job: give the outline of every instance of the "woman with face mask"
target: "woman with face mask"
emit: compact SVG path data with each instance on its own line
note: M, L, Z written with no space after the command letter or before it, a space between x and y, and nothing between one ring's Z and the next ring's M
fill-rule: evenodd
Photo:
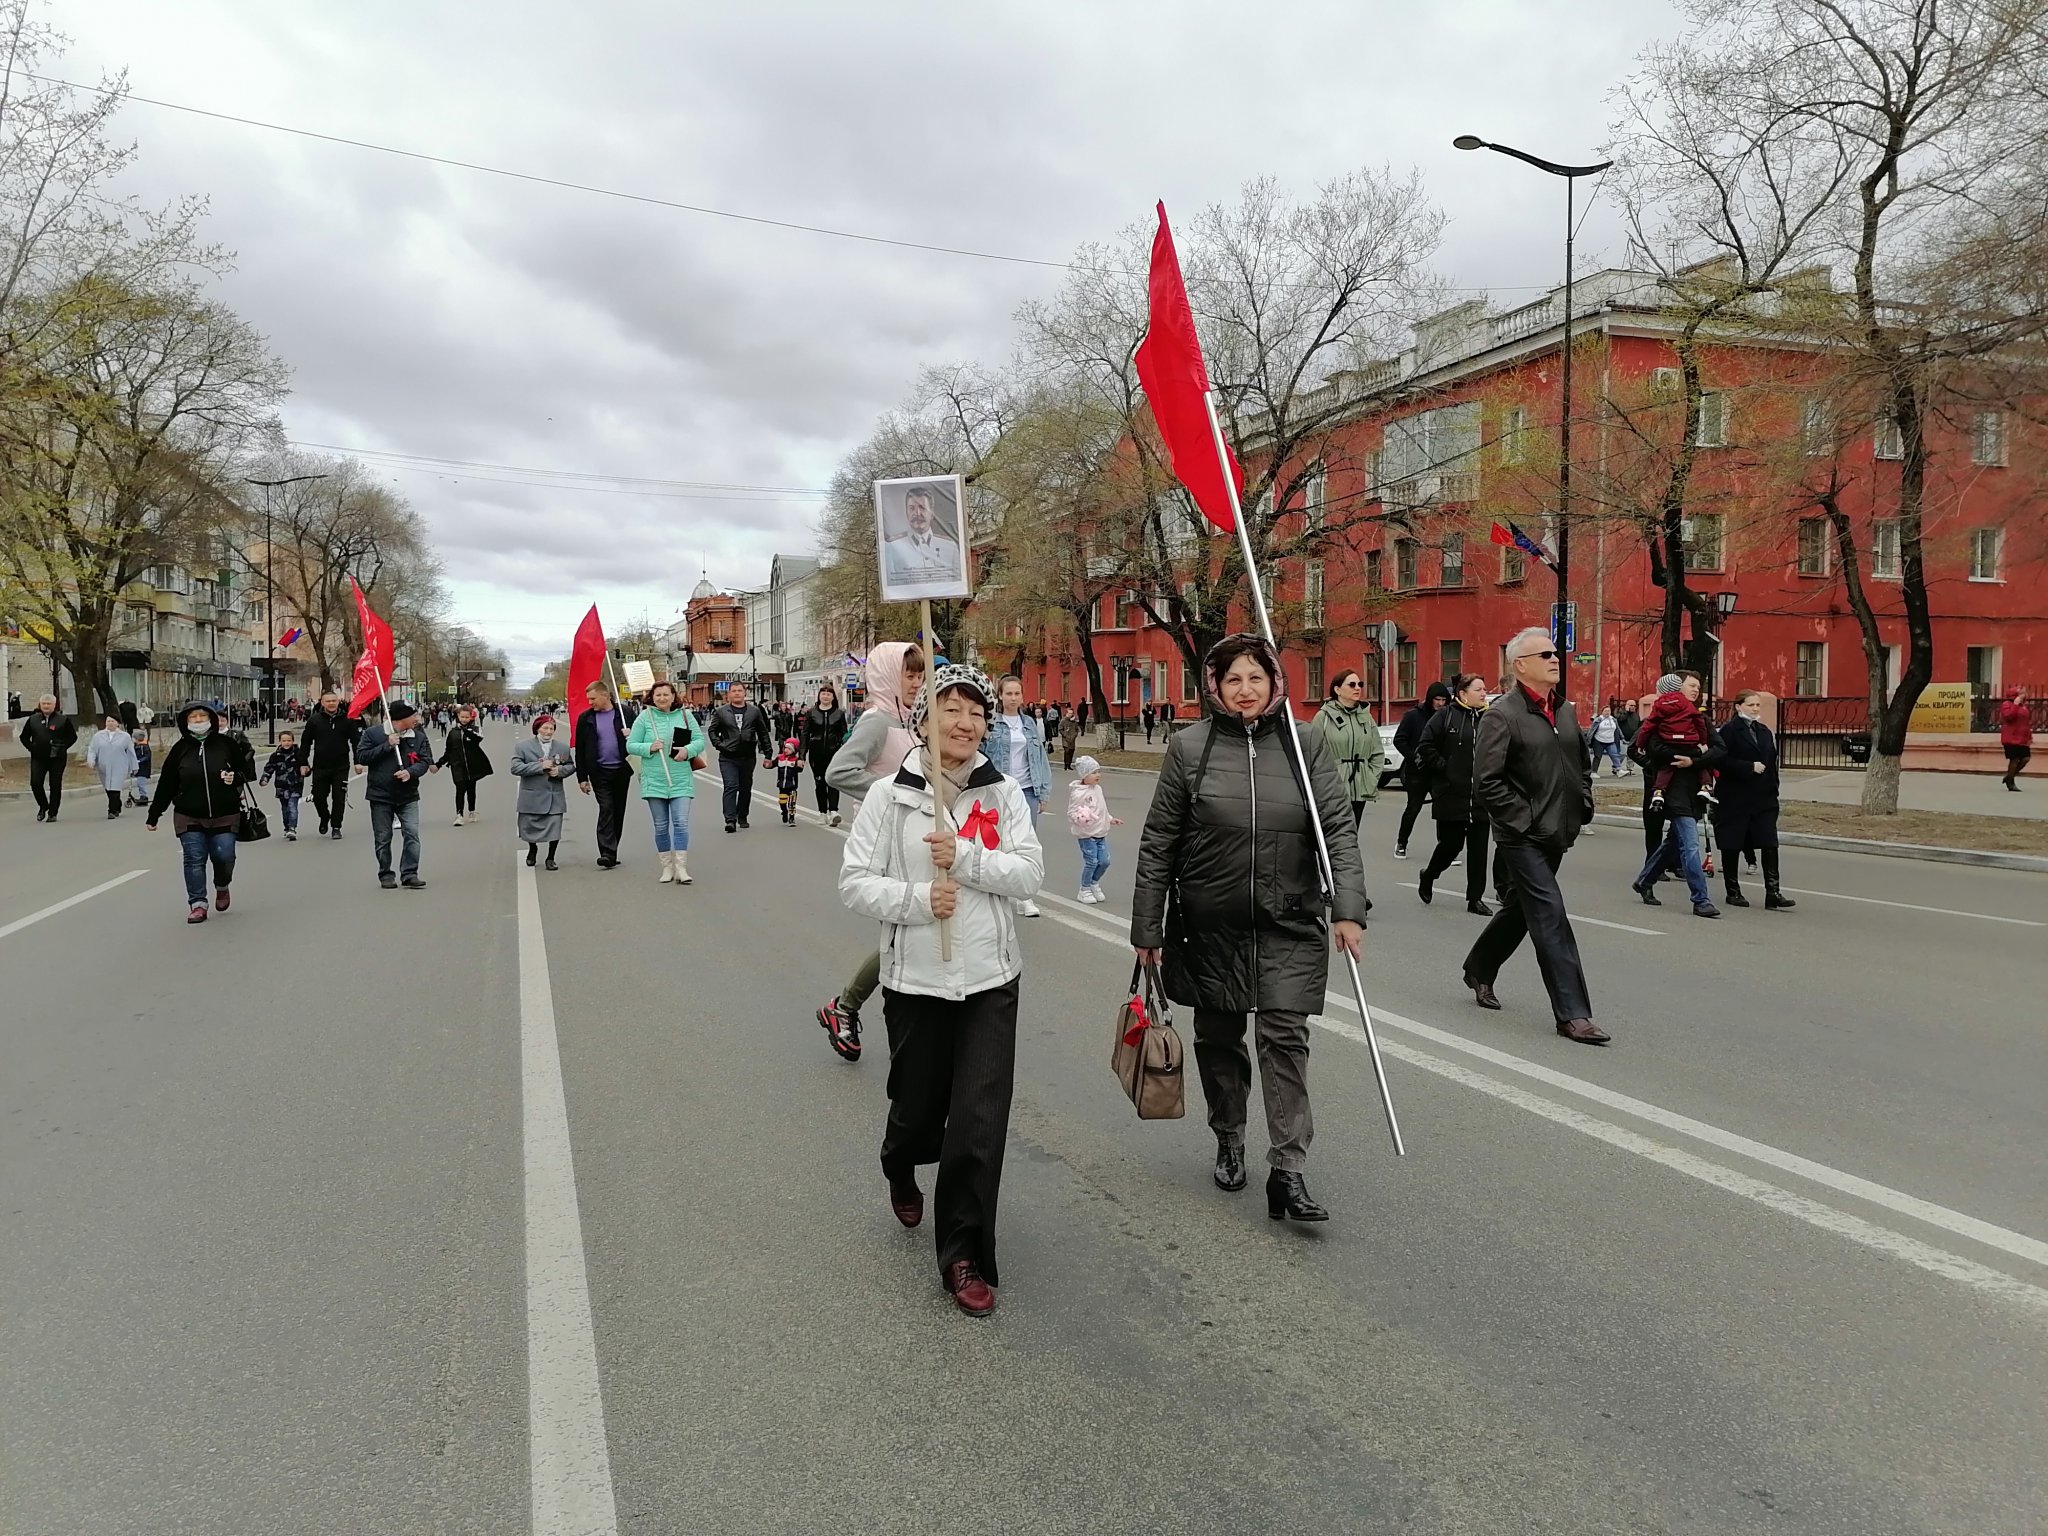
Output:
M839 885L846 905L880 924L884 1010L890 1049L890 1106L881 1157L892 1211L906 1228L922 1222L925 1200L916 1180L917 1165L938 1162L932 1213L941 1283L965 1313L985 1317L996 1304L995 1218L1013 1088L1021 959L1015 905L1037 894L1044 864L1024 791L980 751L998 701L987 677L972 667L946 664L933 678L935 764L923 747L865 797L844 849ZM927 700L920 694L911 712L910 729L921 733Z
M225 729L222 716L206 703L189 704L179 719L179 738L166 753L146 819L147 828L155 830L165 810L171 808L183 855L183 876L188 906L188 925L207 921L207 869L211 865L214 889L213 908L225 912L231 905L230 887L236 864L236 833L241 807L241 786L255 779L254 763Z
M1244 1039L1252 1015L1269 1135L1267 1202L1271 1218L1316 1223L1329 1215L1306 1191L1303 1171L1313 1132L1306 1082L1310 1014L1323 1011L1331 942L1358 955L1368 908L1351 802L1321 733L1303 730L1297 759L1287 726L1285 677L1274 649L1259 636L1238 633L1216 644L1203 667L1213 713L1171 737L1139 848L1131 939L1141 963L1162 965L1167 996L1194 1008L1195 1052L1217 1147L1214 1181L1227 1192L1246 1185L1245 1140L1252 1063ZM1313 818L1320 818L1336 888L1323 890Z
M1779 811L1779 753L1773 732L1763 720L1764 695L1755 690L1743 690L1736 696L1735 711L1720 733L1725 755L1718 782L1719 804L1713 808L1714 829L1723 853L1726 904L1734 908L1752 905L1740 888L1739 869L1743 853L1754 851L1762 862L1766 910L1786 910L1797 906L1781 889L1777 820Z
M117 716L109 715L104 718L103 727L92 736L88 744L86 759L88 766L96 775L107 798L107 819L116 819L121 813L124 791L136 772L136 756L133 739Z

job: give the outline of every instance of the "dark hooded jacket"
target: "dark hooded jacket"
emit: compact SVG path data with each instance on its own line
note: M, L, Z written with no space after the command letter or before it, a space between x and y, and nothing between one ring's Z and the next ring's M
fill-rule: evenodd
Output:
M182 833L191 822L232 825L240 813L242 787L256 778L253 756L225 730L224 716L207 704L190 704L178 716L179 739L166 751L145 822L156 827L167 807L174 812L174 827ZM187 722L190 714L204 708L212 727L205 737L194 737ZM230 780L222 780L223 772L233 775Z
M1422 701L1405 713L1395 732L1394 744L1401 755L1404 781L1412 786L1427 781L1427 771L1418 764L1419 750L1422 734L1431 719L1451 702L1451 691L1445 683L1438 681L1428 685ZM1437 700L1443 701L1441 706L1434 705Z
M1211 716L1171 736L1142 837L1137 869L1131 940L1136 948L1165 950L1164 977L1169 997L1184 1004L1242 1013L1259 1008L1320 1012L1327 983L1330 919L1365 923L1368 904L1350 804L1335 763L1315 731L1298 733L1305 761L1295 759L1287 731L1285 678L1269 648L1265 657L1279 681L1269 712L1249 725L1225 713L1211 686ZM1303 789L1304 767L1328 842L1335 882L1334 903L1323 895L1308 802Z
M1432 788L1433 820L1467 822L1473 820L1473 776L1478 727L1486 711L1465 706L1455 699L1432 716L1420 736L1416 757L1421 773Z

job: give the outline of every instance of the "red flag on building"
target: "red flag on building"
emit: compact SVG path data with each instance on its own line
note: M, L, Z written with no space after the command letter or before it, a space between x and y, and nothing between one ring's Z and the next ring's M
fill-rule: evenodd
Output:
M593 604L579 625L574 638L569 663L564 712L570 721L570 741L574 741L574 724L587 709L585 697L588 688L604 678L606 643L597 607Z
M389 625L371 609L360 586L351 577L351 584L364 641L364 649L356 664L351 683L351 694L348 713L352 717L358 717L381 696L391 680L395 666L395 646Z
M1166 213L1161 201L1150 263L1148 332L1135 353L1137 371L1174 472L1210 521L1223 531L1235 531L1231 490L1223 478L1206 400L1210 384ZM1243 472L1226 445L1224 451L1238 491L1243 489Z

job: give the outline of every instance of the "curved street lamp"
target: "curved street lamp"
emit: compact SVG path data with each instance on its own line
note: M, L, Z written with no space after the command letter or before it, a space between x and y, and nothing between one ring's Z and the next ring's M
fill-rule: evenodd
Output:
M1610 160L1586 165L1566 165L1466 133L1453 139L1454 148L1466 151L1485 149L1507 155L1565 180L1567 195L1563 302L1564 306L1561 381L1559 494L1557 526L1557 606L1553 609L1552 633L1561 643L1564 632L1564 605L1567 600L1570 546L1570 504L1572 375L1573 269L1576 179L1604 171L1614 163ZM1560 696L1569 695L1569 666L1560 666Z

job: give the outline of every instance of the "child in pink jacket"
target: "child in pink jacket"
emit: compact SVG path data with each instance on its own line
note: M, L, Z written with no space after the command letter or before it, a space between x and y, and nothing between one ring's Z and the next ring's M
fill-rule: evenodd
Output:
M1107 899L1100 885L1100 878L1110 865L1109 829L1124 823L1109 813L1101 783L1099 764L1091 756L1076 758L1067 812L1070 829L1079 841L1082 871L1078 900L1084 903L1100 903Z

